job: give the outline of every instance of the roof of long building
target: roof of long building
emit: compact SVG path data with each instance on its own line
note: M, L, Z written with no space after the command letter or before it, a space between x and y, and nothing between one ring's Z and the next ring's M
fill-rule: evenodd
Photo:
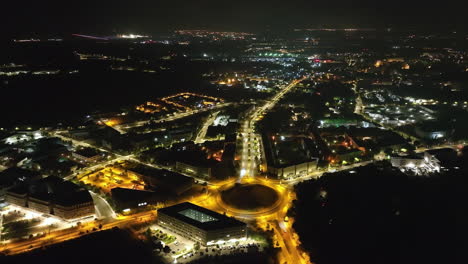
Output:
M158 210L159 213L162 213L177 219L181 221L206 231L215 230L234 227L246 226L246 224L233 218L227 216L207 209L188 202L184 202L176 205L164 208Z

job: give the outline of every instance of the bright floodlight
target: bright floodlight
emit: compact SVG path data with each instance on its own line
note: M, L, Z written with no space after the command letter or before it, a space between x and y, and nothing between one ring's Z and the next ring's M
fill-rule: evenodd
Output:
M245 176L246 173L247 175L247 170L246 169L242 169L241 172L241 177Z

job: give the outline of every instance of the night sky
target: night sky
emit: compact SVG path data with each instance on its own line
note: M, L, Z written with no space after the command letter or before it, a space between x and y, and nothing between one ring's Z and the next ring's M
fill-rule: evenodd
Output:
M430 1L414 0L373 1L329 0L282 0L240 0L236 1L214 0L129 0L125 1L119 0L89 0L73 1L44 0L40 1L2 1L2 13L0 20L6 33L59 33L88 32L103 33L115 30L121 32L135 31L156 32L171 29L189 28L194 29L239 30L252 31L270 29L288 29L296 27L315 27L319 26L340 27L368 27L409 26L449 28L464 28L468 23L461 0Z

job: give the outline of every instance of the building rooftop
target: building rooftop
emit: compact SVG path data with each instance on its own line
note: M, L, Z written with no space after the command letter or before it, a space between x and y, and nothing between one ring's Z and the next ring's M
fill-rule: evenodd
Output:
M39 173L32 171L16 167L12 167L0 172L0 187L9 187L19 183L22 183L30 180L39 176Z
M51 202L58 205L68 206L90 202L94 201L93 200L89 192L85 189L73 183L54 176L49 176L49 177L38 180L28 184L21 185L10 190L11 193L23 194L27 193L30 198L39 199L39 200Z
M118 208L123 209L145 205L158 202L159 201L164 201L161 193L157 192L129 189L118 187L112 189L111 192L112 198Z
M420 153L408 153L406 154L392 155L391 158L409 159L413 159L420 160L424 159L424 155Z
M95 156L99 154L99 153L100 152L93 148L83 148L76 150L75 153L87 158L90 158Z
M159 181L168 185L175 185L187 183L192 183L193 181L192 177L188 177L178 173L163 169L158 169L143 165L139 165L134 168L131 169L132 171L144 176L154 178L154 179Z
M285 167L315 160L318 155L317 148L314 141L308 138L302 136L280 135L266 135L262 135L265 145L265 155L268 163L276 167Z
M211 159L207 158L207 155L208 156L206 152L201 150L189 150L185 151L182 151L178 153L176 161L184 163L189 165L198 167L209 168L214 167L217 163L218 165L218 161Z
M206 231L241 226L245 226L246 224L233 218L228 217L226 216L188 202L187 202L160 209L158 212L165 214L172 217L196 227Z
M377 128L350 128L345 132L359 145L365 147L376 147L378 146L383 147L395 145L402 145L408 142L401 136L394 132L388 130L384 130Z
M142 176L144 181L149 183L149 185L158 187L158 192L166 192L180 194L186 191L191 188L194 182L193 178L185 176L176 172L169 171L169 170L153 168L148 166L140 165L130 170Z

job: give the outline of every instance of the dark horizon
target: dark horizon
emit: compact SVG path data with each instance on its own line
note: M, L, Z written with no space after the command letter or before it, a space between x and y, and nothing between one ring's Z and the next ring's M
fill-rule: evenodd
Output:
M285 5L283 1L221 1L207 0L195 3L187 3L179 1L166 2L141 0L131 2L102 0L96 3L89 1L83 1L76 5L72 5L59 1L52 0L45 2L22 3L9 3L9 7L0 20L7 25L4 34L10 36L35 33L40 34L63 34L85 32L145 32L149 33L180 29L200 29L255 32L270 30L287 30L295 28L322 27L335 27L339 28L362 27L382 28L387 27L412 28L444 30L465 30L468 20L463 14L463 9L452 0L444 1L444 5L432 5L426 1L394 1L386 3L378 3L367 1L350 2L341 0L318 2L299 0L290 0Z

